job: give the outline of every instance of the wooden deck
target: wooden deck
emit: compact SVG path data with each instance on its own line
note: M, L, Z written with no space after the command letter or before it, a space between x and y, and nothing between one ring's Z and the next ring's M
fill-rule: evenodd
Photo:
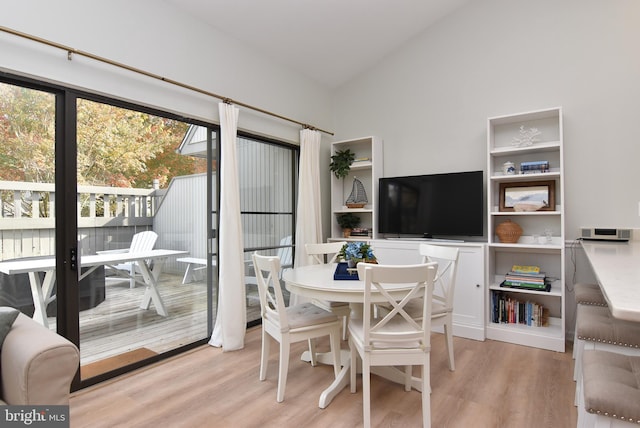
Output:
M114 278L107 278L105 288L105 300L94 308L80 312L80 336L81 366L99 363L108 369L131 362L131 358L138 359L165 352L195 341L208 338L207 325L207 299L206 282L200 281L182 284L182 274L174 274L162 273L159 282L159 290L168 312L168 316L164 317L158 314L153 303L147 311L139 307L146 288L141 286L131 289L128 281ZM259 304L256 298L248 298L247 320L259 318ZM51 329L55 329L56 319L49 317ZM255 287L250 287L248 293L256 293ZM117 358L128 355L129 358ZM113 360L112 366L107 362Z

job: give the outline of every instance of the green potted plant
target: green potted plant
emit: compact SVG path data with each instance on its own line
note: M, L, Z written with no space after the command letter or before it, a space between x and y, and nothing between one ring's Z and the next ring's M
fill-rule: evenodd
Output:
M345 177L349 174L350 168L355 159L355 153L348 149L336 151L334 155L331 156L330 170L335 174L336 178L340 179Z
M360 222L361 221L359 217L352 213L346 213L338 216L337 221L340 227L342 228L344 237L349 237L353 228L359 226Z

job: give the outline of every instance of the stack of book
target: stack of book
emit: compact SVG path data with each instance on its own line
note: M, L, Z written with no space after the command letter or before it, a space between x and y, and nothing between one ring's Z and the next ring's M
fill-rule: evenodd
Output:
M520 301L504 294L505 293L493 291L491 294L492 322L496 323L515 324L523 324L529 326L541 327L548 326L549 312L544 306L532 301Z
M530 161L528 162L521 162L520 166L520 170L521 174L527 174L544 173L549 171L549 161Z
M367 228L353 228L351 232L351 236L369 236L369 229Z
M506 274L504 280L501 284L502 287L528 289L532 290L545 291L550 292L550 282L547 278L545 273L541 272L539 267L535 266L522 266L514 265L511 271Z

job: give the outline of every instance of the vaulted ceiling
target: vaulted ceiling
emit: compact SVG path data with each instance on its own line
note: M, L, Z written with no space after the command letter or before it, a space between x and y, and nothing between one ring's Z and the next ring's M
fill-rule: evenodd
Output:
M334 88L344 83L380 61L400 46L424 31L431 25L470 1L468 0L165 0L189 14L215 28L329 88Z

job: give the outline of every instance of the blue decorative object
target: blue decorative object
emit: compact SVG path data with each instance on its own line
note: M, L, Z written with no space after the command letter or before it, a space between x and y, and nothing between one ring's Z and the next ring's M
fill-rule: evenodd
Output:
M370 263L376 263L376 258L370 245L364 242L350 242L343 245L341 250L338 254L342 259L348 261L346 262L352 261L354 265L362 261Z
M352 268L348 268L348 264L342 262L338 263L334 274L334 280L359 280L357 270L351 271L349 270Z

